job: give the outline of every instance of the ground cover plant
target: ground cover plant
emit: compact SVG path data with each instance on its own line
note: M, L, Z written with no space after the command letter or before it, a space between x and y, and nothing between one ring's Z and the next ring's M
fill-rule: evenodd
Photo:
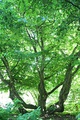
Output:
M6 104L6 108L0 108L0 119L3 120L9 120L7 119L16 120L43 120L40 118L41 112L40 108L38 108L35 110L27 112L27 110L25 114L21 114L18 110L20 106L20 101L19 100L15 100L13 104L11 103L10 102L7 106Z

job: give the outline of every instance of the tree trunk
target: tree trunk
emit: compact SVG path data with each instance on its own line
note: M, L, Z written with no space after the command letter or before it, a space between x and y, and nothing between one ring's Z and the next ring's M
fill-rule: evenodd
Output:
M44 76L42 71L39 77L40 77L40 82L38 86L39 95L38 98L38 106L40 106L42 115L44 115L46 112L46 105L47 93L45 89L44 80Z
M44 94L44 91L42 87L42 85L40 85L41 87L40 86L39 91L38 102L38 106L40 106L42 115L44 115L46 112L46 102L47 96L45 92Z
M72 63L70 63L67 68L64 81L59 95L59 101L53 105L51 105L48 109L48 114L53 114L55 112L63 112L64 110L64 103L66 100L70 90L72 79L72 72L73 66L70 64Z

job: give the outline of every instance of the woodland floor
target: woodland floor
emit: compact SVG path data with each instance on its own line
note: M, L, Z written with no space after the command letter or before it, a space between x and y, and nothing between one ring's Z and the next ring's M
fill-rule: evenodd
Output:
M68 114L64 115L60 115L57 114L53 115L43 118L43 120L76 120L75 116L73 115Z
M76 120L76 119L75 115L68 114L62 115L64 114L60 115L62 114L58 115L60 114L56 114L48 116L47 115L44 117L42 117L42 120ZM12 117L9 119L7 120L15 120L16 117L14 117L16 116Z

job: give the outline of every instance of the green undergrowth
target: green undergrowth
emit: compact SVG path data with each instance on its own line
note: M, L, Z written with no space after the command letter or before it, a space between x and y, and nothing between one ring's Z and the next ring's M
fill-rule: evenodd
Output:
M40 107L39 107L31 112L23 114L19 113L18 109L20 105L20 101L16 99L14 102L14 104L11 103L7 104L5 108L0 107L0 120L10 120L8 119L15 120L41 120L40 116L41 114L41 112Z
M13 120L43 120L40 118L41 112L40 107L39 107L35 110L32 111L28 113L23 114L19 113L18 108L20 107L20 103L21 103L19 100L15 99L13 104L11 103L7 104L5 108L0 107L0 120L7 120L11 118ZM56 113L57 116L59 116L63 117L67 115L72 116L73 116L77 119L75 120L80 120L80 104L77 104L77 106L74 104L69 105L71 104L65 104L65 109L63 113ZM49 120L53 120L53 118L49 118Z
M17 118L17 120L42 120L40 119L41 111L40 113L40 108L36 108L38 109L31 111L33 112L22 114L24 115L20 114Z

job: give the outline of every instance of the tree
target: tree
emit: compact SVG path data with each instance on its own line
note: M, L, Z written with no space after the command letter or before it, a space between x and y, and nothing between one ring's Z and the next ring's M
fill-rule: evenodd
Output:
M79 9L78 5L79 1L75 1L74 3L66 0L64 1L59 0L58 2L56 1L45 1L43 0L39 1L35 0L37 1L32 0L29 2L25 0L17 1L12 2L14 1L0 1L1 2L0 11L1 12L0 27L1 38L0 53L1 53L0 58L1 59L0 64L1 70L0 70L1 88L6 85L6 89L9 89L10 93L10 97L13 101L16 97L22 101L22 105L26 108L36 109L40 105L42 114L45 114L47 110L49 115L57 111L59 112L64 111L64 102L66 101L69 91L70 91L71 83L73 79L80 67L80 53L79 28L80 26ZM38 97L38 106L30 104L26 104L22 98L21 99L20 92L23 90L27 91L27 90L34 89L39 92ZM60 91L59 97L59 101L53 105L46 109L46 101L49 95L53 93L57 88L61 86L62 84L62 88ZM53 85L53 89L49 88L49 84Z

